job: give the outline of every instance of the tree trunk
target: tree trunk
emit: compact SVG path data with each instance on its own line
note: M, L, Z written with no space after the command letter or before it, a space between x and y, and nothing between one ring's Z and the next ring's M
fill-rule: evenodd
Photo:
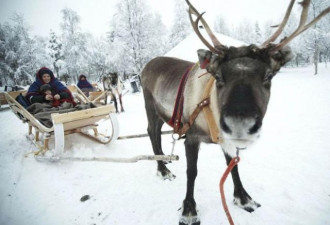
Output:
M53 62L54 71L56 75L57 79L58 78L60 77L59 73L59 69L56 65L56 61Z
M317 42L315 40L315 44L314 57L314 71L315 71L314 75L317 75L318 73L318 69L319 53L319 46Z

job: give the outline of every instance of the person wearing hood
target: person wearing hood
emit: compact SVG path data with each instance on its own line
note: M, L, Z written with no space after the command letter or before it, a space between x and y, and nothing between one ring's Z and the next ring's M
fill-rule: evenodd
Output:
M74 101L73 97L69 89L66 87L59 81L55 78L53 72L49 69L45 67L42 67L37 73L35 82L30 86L27 92L26 97L31 104L36 103L48 103L54 100L56 100L59 102L63 102L65 101L71 103L72 103L74 107L76 104ZM44 94L41 89L42 84L43 85L46 84L50 86L51 90L51 94Z
M87 97L89 96L89 92L94 91L94 87L88 82L86 76L82 74L82 75L79 76L79 80L77 84L77 85Z
M57 107L61 105L61 103L59 99L59 95L57 93L57 95L55 98L56 93L55 96L50 85L48 84L42 84L40 88L40 92L44 94L45 95L45 99L50 99L45 101L53 106L51 107ZM50 96L47 96L48 95Z

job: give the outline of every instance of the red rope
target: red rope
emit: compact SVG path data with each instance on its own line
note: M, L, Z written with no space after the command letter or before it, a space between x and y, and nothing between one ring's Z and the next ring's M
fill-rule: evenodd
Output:
M232 219L226 202L224 192L223 186L226 179L229 173L230 173L234 166L236 166L240 160L240 159L238 156L234 158L233 157L229 164L226 170L220 180L219 186L220 190L222 204L228 220L230 224L230 225L234 225L234 223Z

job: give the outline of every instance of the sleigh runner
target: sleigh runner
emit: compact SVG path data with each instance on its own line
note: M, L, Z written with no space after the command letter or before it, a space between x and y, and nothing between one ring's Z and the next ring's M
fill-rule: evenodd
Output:
M5 93L5 96L10 108L19 119L28 124L28 132L27 136L35 145L38 149L35 157L40 159L59 160L63 154L65 142L65 135L75 133L79 133L100 143L106 144L117 139L119 132L119 128L116 116L112 114L115 110L112 105L101 106L96 108L92 108L76 111L64 113L52 113L51 118L53 125L52 127L47 127L38 120L18 102L15 100L18 95L22 94L24 95L26 91L17 91L15 92L9 92ZM75 86L69 86L69 88L76 100L82 103L90 103L89 99ZM52 136L54 137L54 148L50 150L49 141ZM42 154L49 150L52 154L46 157Z

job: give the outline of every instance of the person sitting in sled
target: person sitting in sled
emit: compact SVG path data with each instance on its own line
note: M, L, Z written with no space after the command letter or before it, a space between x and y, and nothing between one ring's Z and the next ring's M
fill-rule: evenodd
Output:
M72 94L68 88L55 78L53 72L49 69L45 67L42 67L37 73L35 82L31 84L26 95L26 98L31 104L36 103L48 103L54 99L58 101L59 102L55 104L59 104L65 101L73 104L73 106L76 106L76 102L75 104ZM51 94L47 94L45 95L41 90L41 86L43 85L46 84L50 86L51 90Z
M59 94L54 94L50 85L48 84L43 84L40 88L40 92L44 94L46 103L50 103L52 106L53 107L57 107L61 105L60 96ZM62 102L66 101L66 99L62 99Z
M87 80L86 76L82 74L82 75L79 76L79 80L77 84L77 85L81 90L87 97L89 96L89 92L94 91L95 91L95 89Z

